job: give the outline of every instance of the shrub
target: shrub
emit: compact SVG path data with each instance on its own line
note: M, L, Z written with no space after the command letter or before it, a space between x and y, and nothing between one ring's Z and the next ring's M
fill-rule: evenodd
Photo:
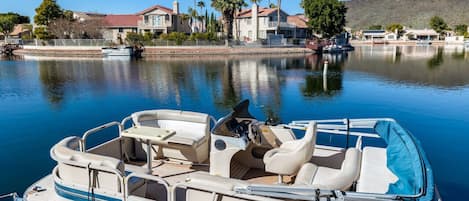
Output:
M175 41L177 45L182 45L182 42L186 41L188 38L188 37L185 33L179 32L173 32L169 34L161 34L160 37L161 39L166 40Z

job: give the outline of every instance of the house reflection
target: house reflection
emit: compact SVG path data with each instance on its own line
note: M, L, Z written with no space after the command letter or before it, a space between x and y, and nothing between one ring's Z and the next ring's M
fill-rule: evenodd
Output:
M461 46L446 46L442 47L430 46L368 46L364 47L357 47L355 52L351 52L352 55L346 65L347 70L358 71L377 75L398 83L402 82L420 85L441 87L448 88L464 86L469 84L469 77L465 75L469 74L468 62L469 60L469 53Z

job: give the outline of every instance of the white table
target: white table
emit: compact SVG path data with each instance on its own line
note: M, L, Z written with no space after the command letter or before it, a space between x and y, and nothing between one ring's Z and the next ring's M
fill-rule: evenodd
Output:
M122 130L121 136L146 141L147 145L147 162L148 170L151 175L152 171L152 167L151 162L152 162L151 149L152 144L163 145L163 144L167 144L166 140L175 134L175 131L154 127L140 126L135 126L130 128L123 131ZM160 155L162 151L161 145L160 147L159 145L159 149L157 154Z

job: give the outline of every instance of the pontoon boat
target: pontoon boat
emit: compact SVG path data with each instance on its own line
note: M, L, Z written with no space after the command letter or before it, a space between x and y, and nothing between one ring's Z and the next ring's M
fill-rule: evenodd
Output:
M232 112L217 121L207 114L184 111L166 110L153 110L137 112L126 118L121 122L112 122L90 130L80 137L74 136L65 138L52 147L50 154L57 164L50 174L35 183L25 191L23 200L30 201L88 200L135 201L165 200L192 201L210 200L225 201L257 200L261 201L294 200L438 200L438 195L433 180L432 169L418 141L393 119L355 119L294 121L288 124L275 124L271 121L261 122L248 112L249 101L245 101L234 107ZM88 137L114 126L119 127L119 137L93 147L89 146ZM342 146L320 145L320 140L333 139L343 144Z

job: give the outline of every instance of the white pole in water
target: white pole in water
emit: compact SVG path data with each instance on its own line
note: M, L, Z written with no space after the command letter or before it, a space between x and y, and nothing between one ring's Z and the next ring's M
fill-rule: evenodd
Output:
M323 74L323 88L326 93L328 91L327 82L327 77L328 65L328 61L327 59L324 63Z

